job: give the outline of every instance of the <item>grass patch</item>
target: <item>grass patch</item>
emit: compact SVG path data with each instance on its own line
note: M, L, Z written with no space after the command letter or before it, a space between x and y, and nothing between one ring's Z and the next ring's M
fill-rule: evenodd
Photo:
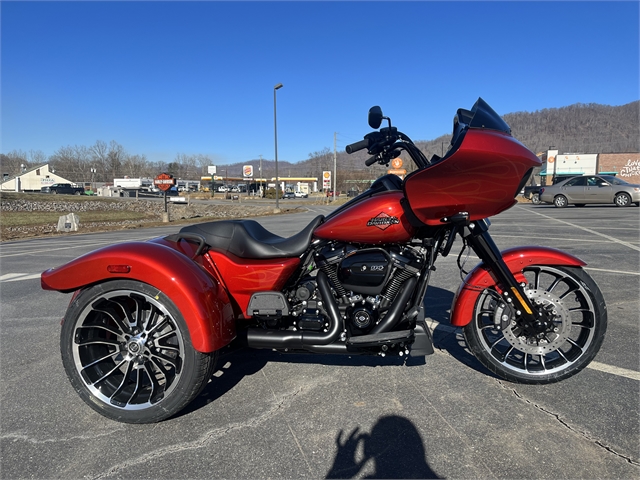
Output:
M2 227L32 226L52 224L57 225L61 212L2 212L1 217L1 221ZM77 213L81 225L82 224L97 222L139 221L150 217L140 212L120 211L89 211Z
M28 227L50 225L57 225L60 216L69 212L53 211L3 211L0 215L0 223L3 228L14 227ZM49 203L62 202L69 203L96 202L111 204L115 202L123 202L120 199L80 195L60 195L33 193L1 192L0 197L0 202L20 201ZM85 224L105 222L117 222L138 221L153 218L149 213L124 210L97 210L91 209L86 211L76 212L81 225Z
M77 202L77 203L89 201L114 202L120 201L115 198L81 195L59 195L36 193L1 192L0 195L0 202L16 200L23 200L39 202L53 202L57 201L72 202Z

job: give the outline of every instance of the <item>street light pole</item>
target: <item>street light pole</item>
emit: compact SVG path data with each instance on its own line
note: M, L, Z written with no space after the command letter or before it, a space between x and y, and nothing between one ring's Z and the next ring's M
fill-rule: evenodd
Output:
M284 86L280 83L274 86L274 134L275 154L276 186L275 191L276 205L276 209L279 209L279 198L278 191L279 185L278 162L277 136L276 98L276 91Z
M90 169L91 173L91 186L92 190L94 193L95 195L94 181L94 177L96 172L97 172L96 168L92 168Z

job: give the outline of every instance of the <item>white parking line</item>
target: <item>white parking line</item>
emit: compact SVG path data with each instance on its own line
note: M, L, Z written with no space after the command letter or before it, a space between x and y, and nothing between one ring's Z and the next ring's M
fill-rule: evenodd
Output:
M588 267L584 267L585 270L596 271L608 273L619 274L631 275L640 276L640 272L621 271L617 270L613 270L596 268Z
M83 244L70 244L56 248L50 248L35 250L27 250L15 253L0 253L0 258L5 258L10 257L30 255L38 254L39 255L48 253L56 251L75 249L79 246L83 246ZM101 245L107 245L121 243L125 243L137 241L145 241L155 237L151 236L145 237L138 238L130 238L126 240L122 241L115 241L111 240L100 242L94 242L90 245L97 247Z
M618 376L620 376L635 380L640 381L640 372L638 372L597 362L591 362L587 368L593 369L599 371L612 374Z
M559 222L572 227L577 228L590 233L607 239L611 241L635 250L640 252L640 247L620 240L605 234L595 231L595 230L578 225L562 220L549 216L533 210L518 206L517 208L543 217L552 220Z
M14 273L10 274L5 274L0 276L0 282L9 282L34 279L40 278L41 274L40 273L36 274Z
M640 381L640 372L592 361L586 368L595 370L635 380ZM433 331L436 327L440 331L451 333L460 333L461 328L448 325L437 322L430 319L426 319L428 327Z

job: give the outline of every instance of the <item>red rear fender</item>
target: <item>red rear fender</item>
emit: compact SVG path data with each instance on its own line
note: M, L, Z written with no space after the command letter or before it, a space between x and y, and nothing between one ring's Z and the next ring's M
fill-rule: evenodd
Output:
M467 276L459 288L454 298L451 310L451 324L460 327L467 325L473 319L473 313L477 299L482 290L496 285L496 281L491 274L485 267L483 263L479 263ZM587 264L574 256L555 249L535 246L517 247L503 251L502 256L508 267L518 280L522 277L518 274L526 267L535 265L582 266Z
M132 242L106 247L82 256L62 266L50 269L41 274L42 289L70 292L95 284L115 279L129 279L141 281L159 289L170 298L181 312L188 326L194 348L202 352L214 351L228 344L235 336L234 314L228 295L219 281L183 254L169 247L155 243Z

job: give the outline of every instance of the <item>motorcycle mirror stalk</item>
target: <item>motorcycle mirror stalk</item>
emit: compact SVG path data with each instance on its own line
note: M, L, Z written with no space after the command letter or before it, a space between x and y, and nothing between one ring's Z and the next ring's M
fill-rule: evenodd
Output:
M391 122L389 117L384 117L380 106L374 106L370 108L368 115L368 123L371 128L376 129L380 128L383 119L387 120L389 124L389 128L391 128Z

